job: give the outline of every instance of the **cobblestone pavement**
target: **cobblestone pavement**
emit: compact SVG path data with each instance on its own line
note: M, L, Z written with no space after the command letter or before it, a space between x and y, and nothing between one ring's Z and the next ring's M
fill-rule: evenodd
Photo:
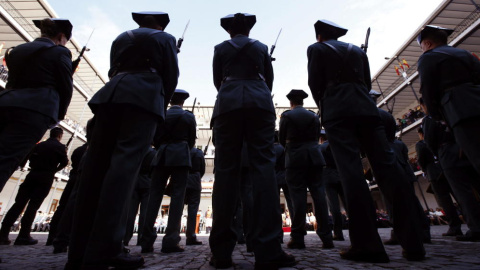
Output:
M452 237L441 237L442 233L447 231L447 226L432 226L432 232L433 244L426 245L427 259L421 262L410 262L401 257L401 246L385 246L392 262L384 264L356 263L340 259L338 251L349 246L348 232L344 231L347 241L341 242L335 242L336 248L329 250L322 250L319 238L313 233L309 233L306 237L306 250L286 250L286 244L283 244L286 251L294 254L299 262L295 267L285 269L440 269L480 269L480 243L458 242ZM0 265L0 269L12 270L47 269L62 269L66 261L66 254L52 254L53 248L44 246L48 234L42 233L32 233L33 237L39 240L39 244L32 246L0 246L0 257L3 261ZM145 256L145 270L156 269L215 269L207 264L211 254L208 245L208 235L199 235L198 239L205 244L201 246L187 246L185 252L173 254L164 254L160 252L162 235L158 236L155 246L155 253ZM233 254L234 267L229 269L253 269L254 259L253 254L246 252L246 245L237 245ZM390 233L390 229L378 229L383 239L387 239ZM139 254L140 247L130 246L132 254ZM16 234L12 233L9 238L14 241ZM289 234L285 234L285 243L289 240ZM136 243L136 235L130 243ZM184 245L184 235L183 240L180 245ZM463 231L467 229L464 224Z

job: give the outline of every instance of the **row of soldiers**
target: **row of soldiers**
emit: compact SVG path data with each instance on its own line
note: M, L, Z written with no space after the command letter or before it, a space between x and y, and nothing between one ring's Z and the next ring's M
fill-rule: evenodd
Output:
M140 28L124 32L112 43L110 81L91 98L89 105L95 116L91 123L88 150L85 155L74 207L66 269L107 269L110 265L134 269L144 265L144 258L125 253L123 242L130 199L140 167L153 141L157 150L152 160L155 166L141 244L143 252L152 252L156 233L150 230L157 215L168 177L172 183L169 225L161 247L163 252L181 252L179 232L180 214L171 211L183 207L188 170L191 166L190 151L193 147L195 135L195 117L181 108L188 93L175 90L178 80L177 48L174 37L163 31L169 22L168 14L160 12L131 13ZM317 41L308 48L308 81L312 96L321 112L322 122L329 140L328 147L334 162L326 163L327 168L335 166L339 175L348 213L351 247L339 253L342 258L355 261L388 262L389 258L376 229L376 216L373 202L363 174L361 154L367 157L378 184L391 210L396 238L403 248L402 255L408 260L418 261L426 258L423 243L430 241L428 225L410 180L402 150L398 151L387 127L395 123L392 116L377 109L369 93L371 82L368 59L364 51L354 45L338 41L348 30L330 21L320 20L314 24ZM273 70L267 46L248 36L256 21L255 15L238 13L221 18L221 25L232 38L215 46L213 62L213 79L218 92L211 123L216 151L213 196L213 226L209 240L212 253L210 264L217 268L227 268L233 265L232 254L237 238L232 225L241 193L241 157L244 150L249 164L248 176L251 185L249 218L251 222L247 238L255 255L255 269L276 269L297 264L295 258L282 250L280 236L282 232L278 189L275 172L276 153L274 144L275 114L271 93L273 82ZM70 37L72 28L68 20L46 20L38 23L43 37L13 49L6 59L11 73L7 88L0 96L0 139L2 187L25 154L50 126L63 118L71 98L72 72L70 52L63 47ZM428 113L435 119L446 122L460 148L476 171L480 173L479 113L478 109L480 62L467 52L445 45L450 30L427 25L417 39L424 53L419 62L422 91ZM285 178L291 193L293 214L292 240L286 245L292 248L303 248L304 231L299 220L304 218L307 186L318 201L314 201L319 223L317 231L325 248L333 248L333 237L325 224L327 212L323 187L318 181L322 176L316 168L326 165L318 143L320 124L318 117L302 107L306 92L293 90L289 95L292 110L283 114L280 125L279 140L285 147ZM479 234L470 226L472 240L478 240Z

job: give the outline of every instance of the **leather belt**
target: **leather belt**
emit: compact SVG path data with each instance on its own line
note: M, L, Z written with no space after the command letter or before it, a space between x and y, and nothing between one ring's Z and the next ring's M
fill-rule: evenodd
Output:
M155 73L158 71L154 68L149 68L145 69L139 69L127 70L121 71L115 74L115 76L118 75L128 74L141 73Z
M257 74L256 76L244 77L239 77L231 76L225 77L224 81L228 81L243 80L262 80Z

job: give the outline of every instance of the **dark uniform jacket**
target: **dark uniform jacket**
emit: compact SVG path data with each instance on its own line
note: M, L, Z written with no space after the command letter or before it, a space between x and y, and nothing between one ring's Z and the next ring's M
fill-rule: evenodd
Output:
M228 112L243 108L257 108L269 111L275 114L271 93L273 81L273 70L270 57L268 53L268 47L259 41L249 44L252 39L242 35L238 35L229 40L215 46L213 62L213 71L214 83L218 91L217 98L212 118Z
M440 165L435 159L434 155L428 147L424 140L421 140L416 143L416 150L417 154L418 162L424 173L425 172L429 178L430 181L433 181L439 178L442 172L441 169Z
M196 123L194 115L191 112L184 110L179 106L172 106L167 112L164 127L159 127L155 136L155 146L157 149L157 153L152 163L153 166L158 166L190 167L192 166L190 152L195 143L196 137Z
M86 143L81 146L75 149L72 154L71 157L71 167L70 174L78 174L80 163L81 160L88 146L88 144Z
M308 82L313 98L322 111L322 121L327 121L335 119L356 116L378 116L378 111L373 101L369 95L369 91L371 88L371 82L369 64L366 54L359 48L352 45L351 49L345 64L344 59L350 44L334 40L330 40L325 42L335 47L338 53L324 43L315 43L309 46L307 53L308 57Z
M176 42L174 37L162 31L146 28L139 28L131 31L134 39L131 38L127 31L119 35L113 43L111 49L109 77L111 77L110 81L92 97L89 105L94 113L98 104L109 103L132 104L144 109L164 119L165 115L165 111L177 84L179 73L178 67Z
M62 170L68 163L68 159L66 151L65 145L61 143L55 138L50 138L45 141L36 145L32 151L30 157L30 163L31 171L28 178L31 181L49 182L50 186L53 181L54 176L56 172ZM30 177L36 173L41 173L36 177Z
M284 146L286 151L285 158L285 164L286 168L318 166L322 167L326 164L322 155L320 146L318 142L320 134L320 122L318 116L313 112L307 110L301 106L297 106L293 110L285 111L280 120L279 137L280 143Z
M65 47L54 44L49 38L37 38L34 41L16 46L5 59L9 69L9 77L6 87L7 91L0 92L0 107L18 107L34 111L50 117L54 123L63 120L71 100L73 88L71 52Z
M427 51L419 58L418 69L420 75L421 85L420 91L423 97L429 113L434 119L439 120L445 119L452 128L462 120L474 117L480 117L480 61L469 52L462 49L455 48L445 45Z
M275 157L276 155L275 169L276 175L277 185L284 185L286 184L285 173L285 148L279 143L275 143L274 145Z
M203 152L199 149L195 148L192 148L191 153L191 158L192 166L189 172L189 175L187 183L187 189L190 189L198 191L202 189L201 183L201 179L205 173L205 160Z
M151 184L151 176L152 168L151 164L156 152L153 148L149 147L148 151L145 156L140 167L140 168L136 182L135 188L136 190L145 189L149 189Z

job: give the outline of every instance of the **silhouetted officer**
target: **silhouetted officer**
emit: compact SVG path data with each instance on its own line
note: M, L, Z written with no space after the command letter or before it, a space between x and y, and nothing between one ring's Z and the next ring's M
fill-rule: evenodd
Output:
M141 240L142 249L142 253L146 253L153 252L153 246L156 239L157 235L154 225L159 212L168 179L170 178L169 185L171 189L169 196L171 197L167 227L162 242L162 252L167 253L185 251L178 245L181 239L180 234L180 230L181 220L183 213L185 193L189 171L192 166L190 152L195 143L196 135L196 123L194 115L190 112L183 109L184 102L189 96L187 91L180 89L176 89L170 102L171 106L166 115L165 123L165 127L157 131L155 138L155 144L157 151L152 163L154 170L152 176L152 181L143 236Z
M323 242L323 248L333 248L332 234L328 222L328 208L326 200L325 190L322 179L322 173L325 162L319 145L320 129L320 122L318 117L314 112L306 110L303 106L303 100L309 96L302 90L297 90L293 89L287 96L290 101L291 110L284 111L280 120L279 137L280 142L285 148L286 181L292 196L293 207L291 239L287 245L287 247L295 249L301 249L305 248L304 237L306 231L307 191L307 187L313 200L316 220L319 225L316 232Z
M148 151L142 162L136 181L130 204L127 220L127 225L125 234L124 239L124 245L128 246L128 244L131 239L133 235L136 217L139 211L137 235L137 245L140 245L140 239L142 238L146 215L148 202L149 198L149 192L151 184L151 180L152 168L151 164L156 152L152 147L149 147Z
M119 35L112 44L111 53L110 81L91 98L89 105L96 117L78 192L68 259L67 268L93 267L104 268L111 266L118 266L134 268L143 265L144 261L142 257L129 255L123 252L122 242L126 227L126 213L140 165L153 139L157 125L165 116L165 110L176 86L178 78L177 50L174 37L162 31L169 22L168 14L160 12L145 12L141 13L132 13L133 18L141 28L127 31Z
M205 160L203 152L201 150L194 147L191 151L191 158L192 166L189 172L186 188L185 198L185 202L188 206L188 212L186 234L186 245L200 245L203 243L197 240L195 232L196 230L197 218L197 214L200 202L202 189L201 180L205 172Z
M480 61L469 52L465 50L452 47L447 45L447 38L454 30L431 25L427 25L420 33L417 40L423 52L418 62L418 70L421 82L421 93L429 113L435 120L445 120L453 132L456 141L480 175L480 111L478 107L480 103Z
M7 213L2 223L2 227L0 231L0 244L10 244L10 240L8 240L8 236L10 229L27 204L28 204L20 223L22 225L18 236L14 244L17 245L33 245L38 243L38 240L33 239L30 235L31 227L37 211L49 193L54 179L55 173L63 169L68 163L68 159L66 152L65 145L60 142L63 135L63 130L58 127L51 129L49 139L35 146L29 158L31 170L20 187L14 204Z
M72 25L67 19L45 19L43 20L33 20L34 24L40 29L41 37L31 42L19 45L6 54L5 58L9 71L9 76L6 89L0 93L0 191L21 162L43 136L48 129L64 118L72 96L72 70L71 51L64 46L71 37Z
M398 221L394 223L396 232L404 249L403 256L410 260L422 260L425 256L422 240L422 227L419 221L423 215L416 207L414 191L396 160L394 153L388 144L375 104L370 97L371 81L367 56L361 49L351 44L337 41L338 38L346 34L347 30L329 21L323 20L315 24L317 42L308 48L308 59L309 85L314 99L321 110L323 122L343 185L348 210L351 247L340 253L343 259L374 262L388 262L389 260L377 231L375 207L363 174L363 169L359 154L361 149L366 153L375 175L379 186L386 199L392 202L394 218Z
M247 37L256 20L254 15L238 13L221 18L221 26L230 33L231 39L216 45L213 60L213 77L218 93L212 119L215 138L215 165L216 173L213 194L213 226L209 241L213 256L210 263L218 268L232 266L231 256L236 242L236 235L232 228L232 222L236 207L240 184L240 162L243 142L247 143L253 194L252 235L256 264L259 269L270 267L292 266L296 263L294 257L283 252L278 237L281 232L281 218L278 193L275 178L275 155L273 145L275 125L275 112L271 96L273 72L267 46L258 41Z

